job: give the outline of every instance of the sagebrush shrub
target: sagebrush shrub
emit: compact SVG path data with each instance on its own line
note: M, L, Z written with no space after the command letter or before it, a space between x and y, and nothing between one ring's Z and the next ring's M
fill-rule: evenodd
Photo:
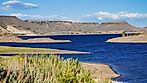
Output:
M13 56L9 58L0 58L0 83L94 83L94 80L93 80L89 71L82 68L78 60L70 59L64 60L66 59L61 58L58 56L52 55L48 56L44 55L34 56L30 56L26 57L21 55L16 55L18 56Z

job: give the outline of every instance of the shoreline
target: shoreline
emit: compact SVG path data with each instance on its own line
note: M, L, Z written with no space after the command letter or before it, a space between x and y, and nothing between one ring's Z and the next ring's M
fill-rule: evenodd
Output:
M67 35L71 36L74 35L72 36L77 35L114 35L112 34L116 35L114 34L119 35L121 35L121 33L84 33L80 34L51 34L41 35L32 35L33 37L37 37L38 36L38 37L45 36L65 36L63 35L67 36L65 35L69 36ZM18 37L22 37L20 36L25 37L25 35L24 35L18 35ZM31 37L31 35L27 36L28 38L30 36Z
M93 79L94 79L96 83L98 82L99 83L99 80L101 83L104 79L108 78L109 79L110 78L111 80L112 78L112 83L120 83L118 82L113 80L113 79L115 79L121 76L121 75L116 72L110 65L100 63L96 63L84 62L80 62L82 68L83 68L90 71L91 74ZM10 56L0 56L0 57L5 58L10 58Z
M38 48L34 48L20 47L16 47L4 46L0 46L0 54L90 54L90 52L86 52L74 51L66 50L52 49Z
M32 39L25 40L21 39L21 40L14 39L12 40L8 40L6 39L0 40L0 43L69 43L73 41L67 40L56 40L48 38L30 38Z
M106 42L111 43L139 43L146 44L147 42L147 35L138 35L136 36L132 36L122 37L112 38L107 40Z
M65 43L63 42L67 43L65 42L72 42L69 40L56 40L49 38L34 38L26 39L26 40L18 37L18 36L10 34L0 34L0 43L6 42L11 43L13 42L18 43Z
M122 75L118 73L118 72L113 69L113 67L107 64L99 63L95 63L85 62L81 62L83 68L90 70L91 73L93 78L96 80L94 81L100 81L101 79L110 78L111 78L113 83L116 83L114 82L118 83L120 82L114 81L114 80L122 76Z
M0 43L69 43L73 41L68 40L56 40L54 41L0 41Z
M96 66L94 65L98 66L101 65L106 67L112 70L112 72L116 75L111 77L114 79L116 79L122 76L122 75L115 70L114 70L112 66L107 64L102 63L98 63L86 62L80 62L83 64L93 65Z
M112 66L105 64L100 63L96 64L92 63L82 63L88 66L87 68L89 68L90 67L90 68L89 70L91 70L93 72L97 72L97 73L93 73L95 80L100 80L100 79L102 75L103 74L107 74L103 77L105 78L105 76L109 78L115 79L121 77L122 75L118 73L118 72L114 70ZM19 53L24 54L90 54L90 52L83 52L75 51L63 50L53 49L49 49L47 50L42 51L44 50L42 50L38 52L39 51L35 52L37 51L29 51L31 52L26 51L25 53L25 51L21 52L23 51L18 52L14 51L8 51L10 52L6 51L2 51L2 53L0 50L0 54L21 54ZM72 42L69 40L52 40L49 42L48 42L41 40L38 41L36 40L41 38L33 38L36 39L31 41L27 40L18 41L15 43L61 43L61 41L66 43L67 42ZM63 35L110 35L108 34L62 34ZM60 36L61 34L59 35L58 33L58 35L54 34L55 35L44 35L45 36ZM101 74L100 77L95 77L100 74L98 74L99 71L102 71L99 73ZM98 70L99 68L103 67L102 70ZM103 69L103 68L107 70L105 72ZM36 48L30 48L33 49L38 49ZM52 51L53 52L48 52L48 51ZM43 38L41 39L45 39L47 38ZM7 42L7 43L11 43L9 42L11 41ZM43 35L38 35L41 36L43 36ZM24 47L19 47L22 48ZM37 36L39 36L37 35L35 35ZM33 39L32 37L31 39ZM1 41L0 43L2 43ZM5 43L4 41L3 43ZM16 48L18 48L17 46ZM40 47L39 49L41 49ZM93 67L91 67L90 66L91 66Z

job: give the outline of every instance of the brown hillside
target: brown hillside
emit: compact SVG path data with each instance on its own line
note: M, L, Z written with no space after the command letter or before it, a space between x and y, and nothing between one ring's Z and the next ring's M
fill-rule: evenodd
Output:
M94 33L121 33L123 31L134 31L138 30L137 28L131 25L124 21L110 22L104 23L98 24L100 23L89 23L91 22L87 23L79 22L61 21L38 21L26 20L24 21L14 16L0 16L0 26L3 28L0 28L0 31L4 31L4 29L5 29L7 25L11 25L16 28L19 29L19 30L14 29L16 30L15 31L19 32L20 29L21 30L29 30L26 32L29 32L30 31L35 33L38 34L46 35L51 34L81 34L85 33L83 34ZM13 32L14 30L11 31L10 28L9 31Z
M36 30L41 28L42 26L35 24L34 24L27 22L23 21L20 19L14 16L0 16L0 26L4 28L5 27L8 25L11 25L20 30L27 30L32 29L32 30L34 33L33 29L34 31L36 28Z
M101 23L102 24L96 23L84 23L80 22L74 23L76 22L59 21L28 21L27 19L27 22L31 22L32 23L41 25L46 26L45 30L42 32L44 32L47 33L58 33L63 34L69 32L69 34L74 32L81 33L94 33L103 32L116 31L120 32L125 31L135 31L139 30L135 27L131 25L126 22L122 21L123 22L117 22ZM42 31L40 30L41 33Z

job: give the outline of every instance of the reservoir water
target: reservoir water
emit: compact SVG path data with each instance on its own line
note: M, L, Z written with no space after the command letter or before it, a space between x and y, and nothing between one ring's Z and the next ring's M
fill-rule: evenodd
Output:
M50 36L26 37L28 36L20 37L25 39L30 38L49 37L55 39L61 39L70 40L73 42L67 43L50 43L52 44L46 43L42 44L38 43L33 44L29 43L0 43L0 45L11 46L15 46L22 47L20 46L27 47L34 47L39 48L37 47L44 48L52 48L68 50L73 50L80 51L91 52L91 54L85 55L60 55L63 56L65 58L75 58L80 60L81 61L85 62L98 63L102 63L107 64L112 66L112 68L122 75L120 78L115 79L115 80L130 83L147 83L147 44L140 44L134 43L136 44L124 43L126 44L120 43L106 43L105 41L110 38L118 37L121 35L62 35L58 36Z

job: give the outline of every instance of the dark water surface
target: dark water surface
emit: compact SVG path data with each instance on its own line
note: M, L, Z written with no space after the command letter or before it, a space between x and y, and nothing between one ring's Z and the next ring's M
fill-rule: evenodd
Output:
M120 36L121 35L65 35L63 36L39 36L42 37L50 37L54 39L61 39L70 40L73 42L69 43L55 43L49 44L47 43L43 44L35 43L37 44L23 43L0 43L0 45L15 46L21 47L19 46L28 47L33 47L50 48L54 48L68 50L73 50L80 51L91 52L91 54L87 55L60 55L66 58L77 58L81 61L87 62L98 63L102 63L111 65L115 71L116 70L118 73L122 74L122 77L116 79L116 80L125 82L130 83L147 83L147 44L133 44L111 43L107 43L105 42L107 39ZM25 39L30 38L35 38L35 37L21 37Z

